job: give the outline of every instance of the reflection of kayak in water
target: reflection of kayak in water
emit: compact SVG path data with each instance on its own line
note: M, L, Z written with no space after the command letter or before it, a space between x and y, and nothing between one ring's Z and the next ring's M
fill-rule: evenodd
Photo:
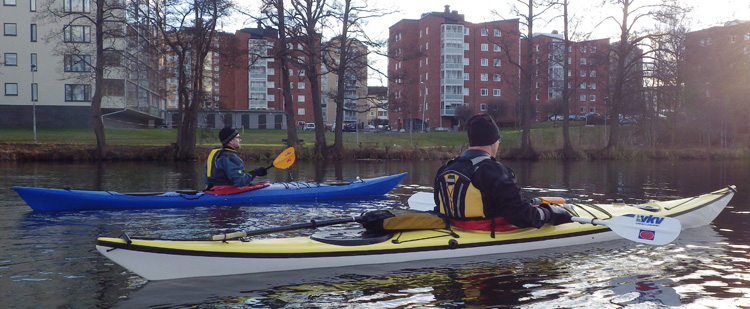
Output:
M615 240L621 238L606 226L588 224L568 223L556 226L547 225L539 229L530 228L496 233L494 239L489 232L479 231L437 229L406 231L387 233L371 233L362 229L326 231L319 232L309 237L300 237L250 240L196 241L144 240L127 237L117 238L99 237L96 247L98 251L115 262L149 280L161 280L192 277L215 276L293 270L404 262L431 259L452 259L462 257L515 252L581 245ZM655 218L671 217L679 220L684 228L696 227L708 224L721 212L735 193L734 187L730 187L695 197L668 201L647 203L642 205L595 205L575 204L575 217L604 220L625 217L629 214L636 214L632 218L636 221L649 219L641 230L635 230L638 237L645 235L653 237L654 233L649 228L658 228L658 222L648 221Z
M194 207L201 206L247 206L280 202L314 201L321 200L379 196L388 193L405 177L406 173L367 179L359 179L335 184L298 182L263 183L249 191L225 195L216 195L201 191L189 190L184 191L158 192L122 193L111 191L95 191L60 189L53 189L26 187L13 187L16 191L32 209L39 211L85 210L94 209L158 208Z
M680 297L674 289L669 286L675 283L672 279L662 279L654 278L650 275L637 275L629 277L620 278L611 282L612 287L609 289L617 295L611 301L621 305L625 305L649 303L671 306L677 306L681 305Z

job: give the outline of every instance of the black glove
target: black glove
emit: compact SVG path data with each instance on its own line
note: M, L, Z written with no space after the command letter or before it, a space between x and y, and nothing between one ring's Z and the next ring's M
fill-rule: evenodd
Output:
M553 225L557 225L572 222L571 217L572 217L570 213L564 209L560 207L547 204L542 204L539 206L545 213L545 218L544 222L549 223Z
M256 176L266 176L268 173L266 168L264 167L258 167L256 168L249 173L252 174Z

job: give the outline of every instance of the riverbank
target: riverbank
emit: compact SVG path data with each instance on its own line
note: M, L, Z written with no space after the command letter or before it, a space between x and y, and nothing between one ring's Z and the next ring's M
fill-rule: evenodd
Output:
M677 149L629 147L605 153L600 150L576 151L576 157L581 160L715 160L750 159L749 150L739 149ZM95 161L95 145L81 144L8 143L0 143L0 161L32 162L39 161ZM337 153L332 160L446 160L456 156L466 149L466 145L458 146L442 146L413 148L399 147L382 147L368 146L357 148L346 148L343 153ZM175 149L171 146L112 145L107 147L107 160L114 161L169 161L174 160ZM239 152L244 161L271 161L286 147L278 144L277 146L242 148ZM315 160L320 158L311 147L304 147L296 152L297 160ZM540 160L555 160L564 158L558 149L536 151ZM519 155L512 150L505 149L500 152L497 157L504 160L519 159ZM213 147L199 146L196 151L196 160L203 161Z

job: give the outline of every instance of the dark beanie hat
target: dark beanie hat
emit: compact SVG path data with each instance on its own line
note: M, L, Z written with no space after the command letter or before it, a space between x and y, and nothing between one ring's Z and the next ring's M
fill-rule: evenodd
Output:
M226 127L228 128L223 128L219 133L219 141L220 139L222 145L226 144L230 141L237 135L240 133L236 130L231 128Z
M499 130L492 117L486 114L475 114L467 121L467 127L469 142L470 146L484 146L492 144L500 139Z

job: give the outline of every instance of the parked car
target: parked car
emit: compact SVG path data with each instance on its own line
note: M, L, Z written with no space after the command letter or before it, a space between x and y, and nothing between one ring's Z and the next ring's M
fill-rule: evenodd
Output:
M315 129L315 124L313 123L305 123L303 130L308 131L314 131Z
M569 115L569 118L567 118L571 121L579 121L583 120L582 116L578 115Z
M605 122L605 118L599 114L597 113L589 113L584 116L585 122L586 120L586 125L597 125L604 124Z
M342 128L342 131L345 132L353 132L357 131L356 124L354 123L345 123Z
M564 120L564 116L562 115L557 115L553 116L550 116L549 119L551 121L562 121Z

